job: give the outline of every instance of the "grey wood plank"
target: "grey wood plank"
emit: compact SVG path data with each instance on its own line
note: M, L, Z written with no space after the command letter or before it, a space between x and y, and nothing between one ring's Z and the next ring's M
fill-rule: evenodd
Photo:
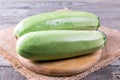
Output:
M120 66L108 66L100 70L96 71L92 73L86 77L81 80L120 80Z
M0 80L28 80L22 76L21 75L21 74L17 72L14 68L10 67L0 67Z
M112 0L106 1L108 0L93 0L95 1L91 0L74 0L76 2L77 1L81 1L93 3L100 2L98 3L103 2L110 2L117 3L120 4L118 2L120 1L118 0L116 1ZM43 0L45 1L41 0L35 0L35 2L57 2L61 2L63 0ZM6 0L9 2L34 2L33 0ZM73 2L73 0L68 0L64 0L64 2ZM1 2L5 2L5 0L0 0Z
M110 71L111 70L109 70L106 68L96 71L93 73L82 79L83 80L113 80L113 76Z
M119 77L120 71L120 66L108 66L100 70L96 71L92 73L86 77L80 80L120 80L120 75ZM14 68L10 67L0 67L0 80L27 80L27 79L19 74Z
M0 57L0 67L3 66L11 66L4 58Z
M2 26L9 26L13 24L14 25L16 24L21 20L26 17L37 14L46 12L53 11L59 9L61 9L67 6L69 8L73 10L78 10L89 11L94 13L98 15L99 16L100 16L102 26L103 25L108 26L112 28L116 28L116 29L120 30L119 27L120 26L119 21L120 17L116 15L119 15L120 11L119 6L120 8L120 5L116 5L112 3L109 2L105 3L94 3L90 2L92 3L84 2L46 2L48 3L44 2L39 3L37 2L20 2L22 3L16 2L11 2L9 3L5 3L7 5L3 5L0 10L0 15L1 13L0 17L1 23L0 21L0 26L2 29ZM1 3L1 5L4 4L4 3ZM61 6L58 6L59 5ZM99 6L100 5L102 6ZM50 6L52 7L49 7ZM111 16L108 16L109 15Z
M109 8L107 7L112 8L119 5L114 5L113 2L109 2L105 3L103 2L95 3L82 1L68 2L63 1L57 2L46 2L44 1L40 2L34 1L36 2L32 2L26 1L28 2L23 1L25 2L8 2L10 3L2 2L0 4L2 4L0 5L5 4L7 5L3 5L4 6L0 7L0 9L4 9L2 8L7 9L13 9L11 8L16 9L14 8L21 9L32 9L30 8L35 9L41 8L42 10L42 8L45 9L43 8L50 9L55 9L59 7L60 8L64 7L77 8L81 8L81 7L77 7L79 6L83 6L82 7L83 8L85 8L89 6L91 6L91 7L88 8L100 8L105 7ZM107 8L103 8L103 10L105 9ZM101 7L98 6L101 5ZM91 5L95 5L93 6ZM109 5L106 5L107 4ZM61 6L58 6L59 5Z
M109 70L110 70L113 76L113 79L118 80L120 80L120 66L118 65L114 66L110 67L112 66L105 67Z
M120 65L120 59L118 60L117 60L110 65L114 65L112 66L116 65L114 66Z

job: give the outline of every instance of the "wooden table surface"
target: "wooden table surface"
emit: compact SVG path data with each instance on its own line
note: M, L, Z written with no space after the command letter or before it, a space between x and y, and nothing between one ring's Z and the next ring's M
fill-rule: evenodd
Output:
M100 17L101 21L101 24L110 28L116 29L120 31L120 0L90 0L72 1L66 1L58 0L50 1L44 0L46 1L34 0L6 0L0 0L0 30L2 30L12 26L14 26L20 21L24 18L35 14L42 13L50 11L53 11L58 9L62 9L65 7L66 7L72 10L79 10L88 11L92 12L96 14ZM83 79L81 80L120 80L120 60L118 60L116 61L110 65L89 75ZM2 58L0 56L0 80L28 80L19 73L6 61Z

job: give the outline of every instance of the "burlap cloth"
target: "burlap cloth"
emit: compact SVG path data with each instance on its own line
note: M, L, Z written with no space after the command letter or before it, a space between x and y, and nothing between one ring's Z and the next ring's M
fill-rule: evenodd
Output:
M78 80L97 70L104 67L105 66L106 66L111 63L115 60L119 58L120 58L120 32L104 27L100 27L100 30L104 32L107 36L107 43L103 50L102 49L102 54L101 58L97 64L91 68L82 73L75 75L67 77L55 77L47 76L39 74L36 73L31 71L26 68L21 64L16 56L15 47L15 41L13 44L13 40L15 39L13 36L13 27L11 28L9 28L0 32L0 55L5 59L19 72L24 76L28 78L30 80Z

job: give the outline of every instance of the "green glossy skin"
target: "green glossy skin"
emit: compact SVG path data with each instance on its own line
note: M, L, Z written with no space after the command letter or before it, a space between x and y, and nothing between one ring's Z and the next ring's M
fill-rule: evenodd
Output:
M34 60L50 60L61 59L73 57L88 54L94 52L98 50L104 46L106 41L105 36L102 32L96 31L87 31L81 30L83 31L67 30L50 30L48 31L40 31L28 33L19 38L16 45L17 53L18 53L22 56L29 59Z
M19 37L29 32L39 31L48 30L95 30L100 26L100 22L98 16L97 16L94 14L87 12L71 11L55 11L57 12L52 12L41 14L40 14L33 16L29 17L20 22L16 27L14 31L15 36L18 37Z

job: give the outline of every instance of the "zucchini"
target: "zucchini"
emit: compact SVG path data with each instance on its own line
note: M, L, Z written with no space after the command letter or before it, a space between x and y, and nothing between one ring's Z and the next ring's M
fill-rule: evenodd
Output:
M37 60L41 61L46 60L53 60L60 59L69 58L77 56L84 55L95 52L96 51L100 49L104 46L106 42L106 38L103 32L97 31L79 30L80 31L72 30L50 30L46 31L41 31L31 32L24 35L20 37L17 41L16 47L17 53L23 57L28 59L37 61Z
M28 17L29 18L26 18L19 23L18 24L15 29L14 31L14 35L18 38L23 35L30 32L40 31L47 30L94 30L98 29L98 28L100 25L99 17L94 14L89 12L71 11L57 11L53 12L50 12L36 15Z

